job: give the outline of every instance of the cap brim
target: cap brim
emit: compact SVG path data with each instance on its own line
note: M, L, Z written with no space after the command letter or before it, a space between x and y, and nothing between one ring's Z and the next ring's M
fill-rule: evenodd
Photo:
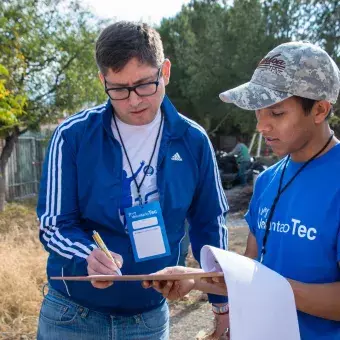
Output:
M246 110L257 110L268 107L284 100L288 98L293 96L292 94L285 92L276 91L257 84L252 82L249 82L230 90L224 92L219 95L221 100L227 103L233 103L239 107Z

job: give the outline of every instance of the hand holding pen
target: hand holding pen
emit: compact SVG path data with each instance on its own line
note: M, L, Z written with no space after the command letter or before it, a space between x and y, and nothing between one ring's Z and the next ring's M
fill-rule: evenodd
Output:
M122 267L123 261L122 257L118 254L109 251L101 238L97 232L93 230L93 238L97 245L98 249L94 249L88 257L87 259L88 265L87 267L88 275L122 275L120 268ZM97 288L106 288L112 285L114 283L111 281L91 281L92 285Z

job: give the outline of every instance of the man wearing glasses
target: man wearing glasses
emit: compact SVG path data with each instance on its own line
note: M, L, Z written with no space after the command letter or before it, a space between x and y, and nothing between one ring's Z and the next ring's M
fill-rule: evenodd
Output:
M178 263L180 245L185 233L185 218L191 223L190 236L193 252L198 261L201 246L208 244L227 249L227 232L225 221L228 206L221 184L212 146L204 129L194 122L179 114L165 94L165 86L169 83L171 63L164 56L162 43L158 33L145 24L118 22L106 28L96 42L96 58L100 79L109 98L107 103L73 115L57 128L51 140L45 162L37 211L40 222L40 239L49 254L47 269L48 277L106 274L115 276L121 270L122 274L148 274ZM153 290L144 290L139 282L89 282L49 280L49 288L42 305L39 322L38 339L105 339L152 340L169 339L169 319L168 306L162 295ZM226 319L226 299L212 294L209 298L220 323ZM100 234L116 263L114 263L93 243L92 234L95 229Z

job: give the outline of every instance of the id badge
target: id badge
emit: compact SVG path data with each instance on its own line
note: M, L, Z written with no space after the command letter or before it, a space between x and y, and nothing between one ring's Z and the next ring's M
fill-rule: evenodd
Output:
M161 209L159 201L154 201L144 205L140 205L128 208L125 209L125 215L130 238L134 255L135 261L139 262L167 256L171 254L169 246Z

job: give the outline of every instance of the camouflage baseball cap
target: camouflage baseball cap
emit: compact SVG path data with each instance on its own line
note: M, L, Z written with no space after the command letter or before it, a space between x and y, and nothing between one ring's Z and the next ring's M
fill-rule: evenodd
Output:
M293 96L298 96L315 100L326 100L332 103L336 103L340 88L340 72L338 67L329 55L321 48L308 42L290 42L279 45L271 51L261 60L249 82L220 94L220 99L225 102L233 103L245 110L256 110L267 107Z

